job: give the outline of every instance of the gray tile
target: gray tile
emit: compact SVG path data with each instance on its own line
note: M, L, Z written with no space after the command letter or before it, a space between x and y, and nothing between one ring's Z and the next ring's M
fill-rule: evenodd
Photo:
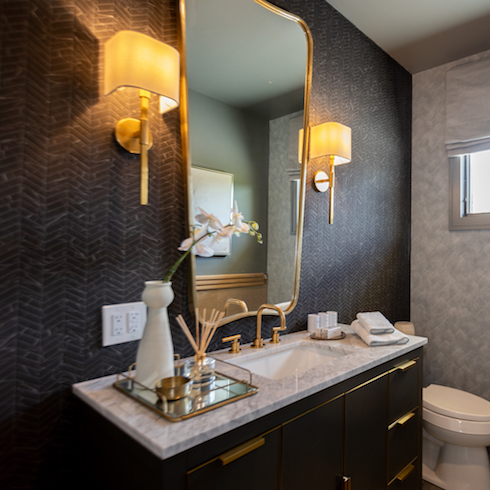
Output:
M449 199L448 194L449 164L445 146L445 77L447 70L456 65L473 61L489 56L490 50L481 54L446 64L414 75L413 80L412 169L412 236L411 259L411 319L415 326L416 333L429 338L424 365L424 386L432 383L445 385L473 393L486 399L490 399L490 332L488 319L490 315L490 243L486 232L478 231L450 232L448 228Z

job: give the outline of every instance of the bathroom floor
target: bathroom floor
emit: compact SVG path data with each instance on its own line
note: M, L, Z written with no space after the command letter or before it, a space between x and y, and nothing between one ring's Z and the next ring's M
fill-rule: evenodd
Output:
M422 490L441 490L440 487L438 487L428 482L424 481L423 480Z

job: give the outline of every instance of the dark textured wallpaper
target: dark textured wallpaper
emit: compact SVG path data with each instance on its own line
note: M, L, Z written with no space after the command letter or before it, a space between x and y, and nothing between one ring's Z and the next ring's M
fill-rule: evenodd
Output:
M70 384L124 370L135 358L136 344L101 348L101 305L140 300L144 280L158 279L178 256L177 247L185 232L178 111L159 117L154 110L150 120L155 145L150 153L150 207L139 206L139 160L115 146L113 128L121 117L138 117L139 103L136 91L128 90L105 98L101 93L103 42L120 29L135 29L177 46L176 7L173 0L3 0L0 4L1 25L0 82L0 204L0 306L0 362L2 395L0 405L0 488L70 488L75 423ZM315 40L311 124L334 120L352 127L353 162L338 168L334 226L328 226L328 196L316 193L308 182L300 304L287 319L289 331L305 328L306 314L320 310L338 310L341 322L350 322L359 310L382 310L391 321L409 319L410 167L411 76L323 0L289 0L276 3L306 19ZM184 267L174 277L175 300L170 309L171 319L187 309L186 272ZM226 333L241 331L245 341L254 337L252 319L225 326ZM178 328L173 329L176 352L191 354ZM314 161L309 170L309 180L320 164Z

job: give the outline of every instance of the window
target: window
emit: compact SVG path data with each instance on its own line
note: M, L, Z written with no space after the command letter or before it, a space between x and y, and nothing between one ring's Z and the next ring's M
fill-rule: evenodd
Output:
M482 151L450 159L450 230L461 230L490 229L490 151Z

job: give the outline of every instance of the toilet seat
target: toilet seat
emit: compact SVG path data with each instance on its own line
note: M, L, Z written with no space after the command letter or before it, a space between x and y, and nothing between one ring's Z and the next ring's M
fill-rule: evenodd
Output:
M423 420L424 420L438 427L454 432L471 435L490 435L490 421L486 422L478 422L465 420L453 417L446 416L423 407Z
M449 387L432 384L423 389L423 402L424 412L427 410L435 414L456 419L460 419L460 422L466 421L476 423L483 423L490 426L490 402L482 398L467 392ZM470 422L468 426L472 427Z

